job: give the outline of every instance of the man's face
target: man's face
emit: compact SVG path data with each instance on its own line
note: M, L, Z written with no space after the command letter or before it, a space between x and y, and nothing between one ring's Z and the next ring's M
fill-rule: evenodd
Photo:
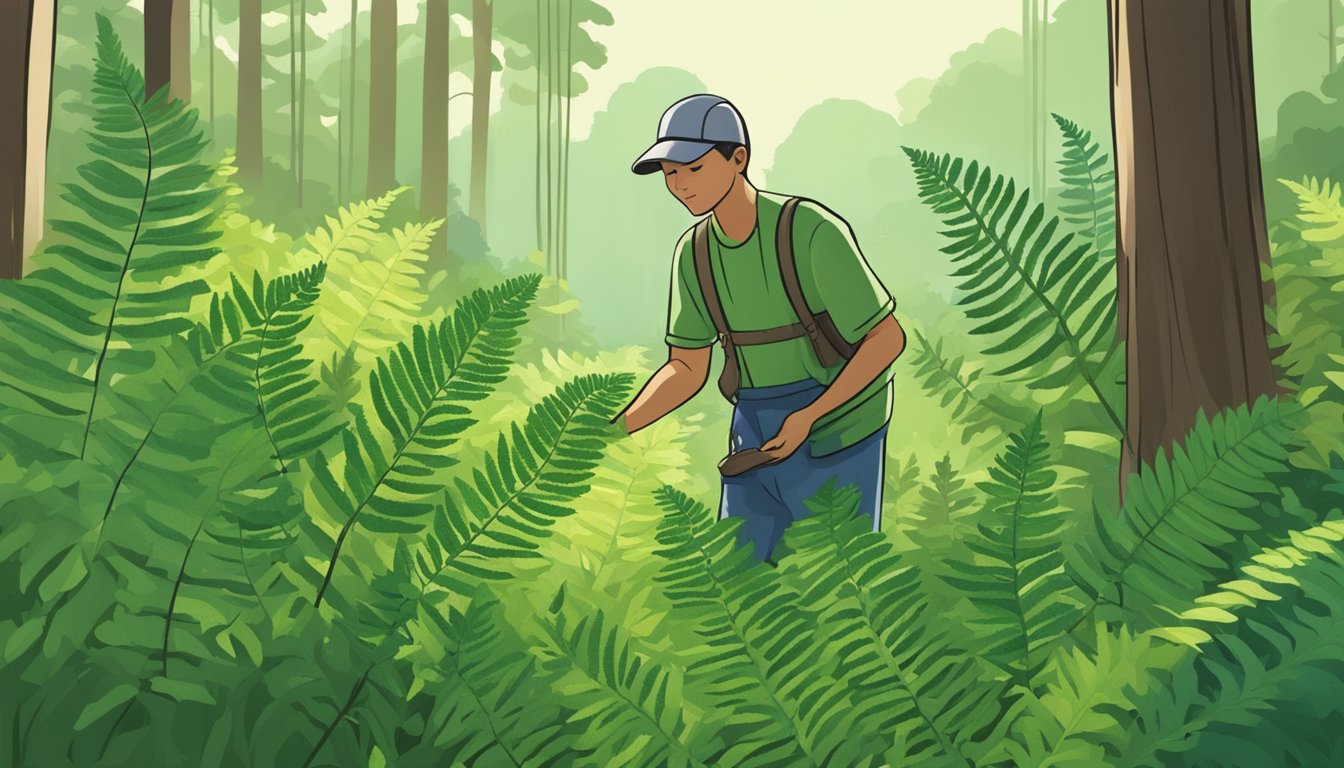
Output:
M737 147L730 158L726 158L717 150L711 149L699 158L684 164L667 161L661 161L664 178L670 192L694 215L702 215L714 209L730 190L737 176L745 165L748 151L743 147Z

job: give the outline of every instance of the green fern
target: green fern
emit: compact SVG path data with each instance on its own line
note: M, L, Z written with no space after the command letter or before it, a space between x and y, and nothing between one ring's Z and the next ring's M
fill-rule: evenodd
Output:
M1048 389L1068 386L1080 378L1094 393L1122 438L1126 427L1095 378L1104 361L1114 319L1115 291L1106 281L1115 274L1102 262L1086 257L1090 244L1073 244L1073 233L1056 236L1060 219L1046 216L1044 206L1038 203L1023 220L1029 200L1028 189L1016 194L1014 182L975 162L903 147L915 170L920 196L952 228L943 232L956 241L942 250L963 266L952 274L963 279L958 287L967 294L958 300L971 318L983 320L971 330L971 334L1007 335L983 351L989 355L1009 357L1010 362L993 375L1023 374L1030 387Z
M472 483L459 476L453 477L453 489L445 493L448 502L435 510L432 525L416 555L421 599L433 589L459 594L469 593L472 579L498 579L510 576L506 566L515 559L539 557L538 544L555 520L573 513L572 502L585 492L611 435L609 420L620 408L634 379L628 374L591 374L574 378L535 405L524 421L499 434L495 454L485 454L479 467L472 470Z
M1301 238L1307 242L1322 245L1334 244L1344 238L1344 206L1341 202L1341 188L1338 182L1333 183L1328 179L1318 180L1314 177L1304 177L1301 183L1281 178L1277 180L1298 195L1299 201L1298 217L1306 226L1301 229Z
M463 612L453 608L449 615L429 614L445 642L442 659L436 663L429 685L436 693L432 712L427 715L424 733L417 746L402 756L407 765L433 765L454 757L482 765L498 764L556 766L571 764L578 753L573 732L550 689L551 680L520 638L505 632L500 600L486 589L478 588Z
M23 336L21 344L7 345L0 360L0 388L14 389L26 409L33 407L79 425L74 454L84 458L116 343L126 342L142 350L147 342L187 330L191 299L207 290L204 281L181 277L182 268L203 263L217 251L214 225L219 189L208 185L214 169L197 161L206 145L193 110L162 92L146 98L143 78L127 57L106 16L98 15L98 55L91 92L96 117L90 133L90 150L99 157L79 167L82 183L64 183L62 197L85 215L82 219L51 220L50 227L60 240L34 259L39 268L20 284L6 290L0 308L8 333ZM44 441L64 448L69 422Z
M1115 238L1115 176L1107 155L1101 152L1100 144L1091 140L1091 132L1082 129L1075 123L1055 113L1051 113L1063 135L1064 150L1063 157L1059 160L1061 180L1065 188L1060 195L1065 202L1059 206L1066 222L1077 227L1082 237L1091 241L1095 255L1105 264L1114 266L1116 253Z
M983 368L977 368L964 375L964 356L949 359L944 355L942 338L933 344L917 329L913 329L917 344L914 350L915 375L929 392L940 396L940 407L950 408L951 419L962 422L966 428L963 432L963 442L978 433L989 430L1004 422L1020 422L1011 405L992 395L983 395L973 390L982 372Z
M816 636L816 617L801 606L800 596L782 583L774 569L755 561L748 549L737 545L738 517L716 523L709 509L668 485L656 492L658 504L667 514L657 534L666 568L657 578L679 613L696 628L708 646L689 666L686 673L703 682L721 716L754 725L742 730L717 760L731 765L749 758L766 764L871 766L876 753L886 746L874 743L872 724L856 707L848 688L835 678L837 659L828 655Z
M608 621L603 611L586 612L573 623L564 609L564 586L562 582L551 603L548 616L536 616L534 622L542 628L543 641L534 648L544 667L556 678L551 686L575 713L572 717L587 726L575 746L584 751L584 764L596 766L634 765L695 766L718 763L715 756L705 756L706 744L712 744L716 726L703 721L692 728L679 705L681 697L676 674L634 651L625 632Z
M335 357L352 348L359 363L367 364L394 348L420 320L420 309L427 298L420 285L430 243L442 224L442 219L374 235L364 254L348 248L334 248L329 259L328 289L318 303L316 330L320 331L321 341L314 344Z
M1003 685L982 682L973 656L953 645L946 625L928 619L934 614L919 571L902 561L885 535L871 530L871 524L856 513L860 494L853 484L837 488L832 478L806 504L813 514L793 522L784 532L792 553L781 561L780 572L785 581L799 590L804 604L818 607L817 623L822 642L838 654L840 679L858 691L857 705L866 722L897 745L883 757L892 764L945 765L978 765L980 734L1001 718Z
M427 477L456 463L458 459L445 451L474 420L465 404L489 396L490 386L504 380L511 349L517 345L518 329L525 321L525 308L534 299L539 275L511 278L494 289L481 288L459 301L453 313L439 322L414 327L410 343L399 343L369 376L369 388L376 421L386 437L382 441L373 433L363 407L351 405L352 424L343 431L344 480L338 480L321 452L311 464L315 477L313 489L322 505L340 514L339 528L334 538L317 526L309 526L316 540L330 542L330 556L313 604L320 605L328 588L346 540L357 524L374 532L409 533L420 531L434 506L426 499L440 490Z
M1182 606L1230 567L1219 551L1241 534L1263 527L1257 497L1275 492L1276 486L1270 475L1284 468L1299 407L1293 403L1261 396L1249 410L1245 405L1218 413L1210 421L1200 412L1183 445L1173 445L1171 459L1160 449L1152 466L1130 476L1124 505L1119 517L1097 516L1095 536L1085 540L1068 564L1071 576L1089 595L1091 610L1103 603L1116 605L1149 625L1160 622L1159 606Z
M969 621L984 659L1002 669L1016 682L1030 689L1048 656L1054 640L1066 632L1081 611L1065 574L1060 547L1069 519L1053 500L1052 490L1057 474L1048 466L1048 449L1039 410L1031 422L1009 437L1009 446L996 457L989 480L976 486L991 500L991 505L977 513L975 520L979 533L964 540L973 556L954 559L947 580L968 597L980 616Z

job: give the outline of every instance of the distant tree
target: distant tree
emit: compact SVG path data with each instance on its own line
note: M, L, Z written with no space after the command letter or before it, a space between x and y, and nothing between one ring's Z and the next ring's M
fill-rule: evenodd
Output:
M144 72L146 95L151 95L170 82L171 69L172 20L174 0L144 0L143 16Z
M1269 260L1255 113L1249 0L1191 3L1162 0L1109 0L1114 139L1117 174L1119 286L1127 343L1127 429L1131 448L1122 452L1120 490L1123 497L1127 475L1191 429L1200 408L1208 415L1279 391L1268 348L1264 306L1273 289L1262 284L1260 270Z
M426 217L447 217L448 185L446 173L449 140L448 121L449 77L451 72L449 62L449 38L451 26L449 0L426 0L424 16L424 50L420 209Z
M6 223L0 243L0 278L17 279L23 276L25 261L42 235L48 134L50 126L50 102L56 17L54 0L11 0L0 5L0 38L5 41L0 57L6 71L17 75L0 79L0 102L8 106L0 126L0 213Z
M180 99L185 102L190 102L192 94L192 82L190 69L191 49L190 0L172 0L169 41L170 49L169 57L170 97Z
M237 162L239 177L247 181L261 182L263 169L262 127L261 118L261 0L239 0L239 24L237 110Z
M372 197L382 194L395 186L396 108L397 0L371 0L369 121L367 194Z
M494 58L491 50L494 37L493 0L473 0L472 24L473 56L472 111L472 132L471 175L469 201L469 215L479 223L483 236L487 233L486 214L486 188L491 85L494 68Z

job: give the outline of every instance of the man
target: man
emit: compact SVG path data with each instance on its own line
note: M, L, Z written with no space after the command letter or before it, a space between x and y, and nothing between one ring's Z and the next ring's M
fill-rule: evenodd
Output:
M663 114L656 143L633 164L635 174L662 173L669 192L707 226L708 264L725 324L739 341L730 348L715 326L713 309L701 287L694 246L696 226L683 233L674 253L666 340L670 356L616 420L627 433L643 428L685 403L699 391L709 375L712 345L718 340L736 356L737 391L729 442L732 453L758 449L768 463L723 479L719 517L744 517L738 541L753 544L755 558L769 562L787 524L811 513L804 503L830 478L837 478L837 488L855 482L861 495L858 513L868 515L879 531L886 433L893 401L890 368L905 346L904 332L892 314L894 300L863 259L848 223L819 203L804 199L793 211L791 233L798 280L811 313L827 313L852 356L825 366L807 333L784 338L784 326L812 323L812 316L800 318L784 286L776 245L780 215L788 196L758 190L745 177L751 150L744 120L730 101L701 93L678 101Z

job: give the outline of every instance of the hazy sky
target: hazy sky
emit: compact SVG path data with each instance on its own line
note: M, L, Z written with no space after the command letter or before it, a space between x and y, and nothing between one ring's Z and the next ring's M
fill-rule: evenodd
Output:
M615 18L612 27L590 27L594 37L608 48L609 63L590 75L592 90L575 99L572 112L574 138L586 137L594 113L604 108L613 90L648 68L673 65L697 75L711 91L737 104L747 120L758 168L768 167L775 151L804 110L831 97L859 99L898 116L897 90L912 78L937 76L945 69L950 55L981 39L994 28L1021 29L1021 4L1012 0L829 0L826 4L788 0L600 0ZM349 16L348 2L328 1L329 10L313 19L315 32L325 35L344 26ZM422 0L398 0L400 23L412 23L419 18ZM468 100L460 99L453 104L452 125L464 128L471 115ZM652 142L660 115L647 115ZM283 23L283 16L276 13L269 23ZM231 55L228 40L216 41ZM453 85L468 87L466 75ZM499 88L493 90L498 107Z
M574 101L575 136L586 135L593 112L601 110L614 89L647 68L672 65L697 75L711 92L733 101L746 118L759 168L769 167L775 148L786 139L798 117L811 106L832 97L853 98L899 115L896 91L912 78L938 76L945 68L951 55L1000 27L1021 30L1021 4L1012 0L830 0L826 3L779 0L679 0L665 3L648 0L605 0L616 21L611 27L594 28L594 36L608 48L609 64L592 74L593 90ZM649 115L649 137L652 142L660 115Z

